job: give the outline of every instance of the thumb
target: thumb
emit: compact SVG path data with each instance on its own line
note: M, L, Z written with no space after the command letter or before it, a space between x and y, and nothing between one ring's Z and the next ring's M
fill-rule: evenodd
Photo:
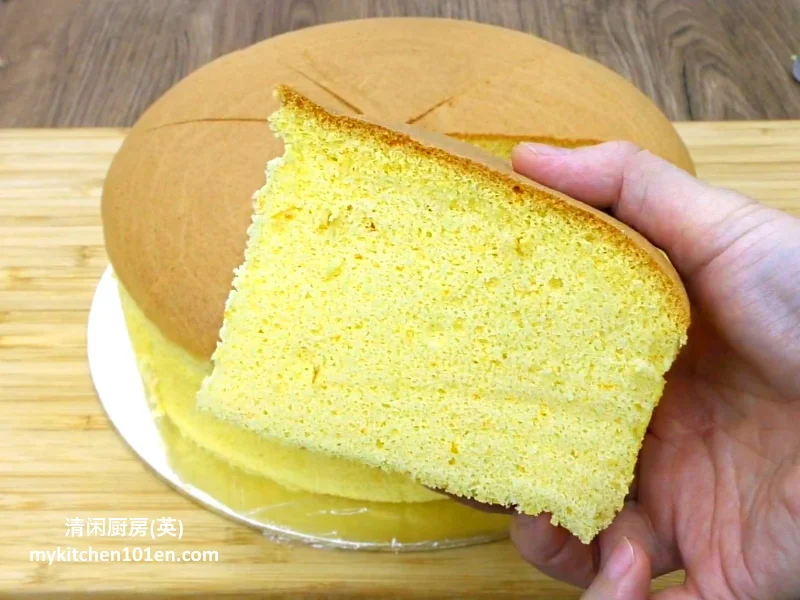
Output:
M645 600L648 596L651 577L650 563L646 553L633 541L626 537L622 537L617 544L606 562L583 595L581 600Z
M684 278L690 278L705 265L721 254L743 235L774 216L771 210L737 193L712 187L701 182L684 171L629 142L610 142L598 145L571 150L536 144L523 144L515 148L512 157L514 168L520 173L597 208L610 209L616 217L638 231L666 253Z

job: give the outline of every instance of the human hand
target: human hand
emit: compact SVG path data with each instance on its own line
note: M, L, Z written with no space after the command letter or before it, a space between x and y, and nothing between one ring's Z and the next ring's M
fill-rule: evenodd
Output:
M688 343L668 374L664 395L651 420L639 458L637 480L627 503L612 525L587 546L549 522L549 515L515 517L511 537L524 558L548 575L587 588L584 599L647 599L651 577L685 568L685 584L652 595L659 600L690 600L712 598L800 598L800 221L734 192L711 187L631 144L614 142L573 151L534 144L517 147L512 158L517 172L598 208L607 209L667 253L686 285L694 310Z

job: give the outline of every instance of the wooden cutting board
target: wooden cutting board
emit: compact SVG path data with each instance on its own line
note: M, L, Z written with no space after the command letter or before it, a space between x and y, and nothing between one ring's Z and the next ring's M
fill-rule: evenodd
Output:
M85 325L94 287L106 264L99 214L101 187L107 166L123 137L123 130L88 129L80 130L0 130L0 595L29 594L52 598L88 591L116 597L128 593L164 596L219 594L388 597L454 597L503 596L576 598L577 590L552 581L521 562L508 542L436 553L388 555L327 551L273 543L254 532L208 512L172 490L143 466L110 427L92 389L85 358ZM699 175L712 183L733 188L800 216L800 121L772 122L688 123L678 125L697 163ZM189 563L129 562L107 563L43 563L29 560L31 550L79 549L114 550L150 545L151 549L218 551L219 562ZM99 537L66 537L66 518L176 518L183 522L183 539L163 536L157 540Z

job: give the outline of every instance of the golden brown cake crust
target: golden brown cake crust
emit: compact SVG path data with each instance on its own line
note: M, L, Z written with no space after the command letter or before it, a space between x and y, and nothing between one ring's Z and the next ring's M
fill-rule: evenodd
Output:
M152 106L135 125L112 164L104 187L102 209L107 251L118 276L142 310L166 335L200 357L209 357L215 345L234 270L242 261L252 209L251 196L263 183L265 162L282 153L282 145L270 132L265 118L279 106L271 94L277 84L287 84L312 100L340 113L362 114L445 133L457 132L462 135L577 142L628 139L690 171L693 163L673 127L653 103L620 76L594 62L524 33L463 21L424 19L380 19L337 23L283 35L220 58L187 77Z
M507 141L517 144L525 142L533 142L560 146L570 148L577 148L602 143L603 140L596 139L566 138L562 137L558 138L550 136L524 135L513 135L493 133L494 134L482 134L451 132L447 132L446 136L466 142L495 141Z

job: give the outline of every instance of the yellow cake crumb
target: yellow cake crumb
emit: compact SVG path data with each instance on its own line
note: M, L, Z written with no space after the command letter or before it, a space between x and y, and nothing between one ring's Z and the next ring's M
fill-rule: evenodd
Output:
M288 489L370 502L395 503L422 503L441 500L442 496L423 487L407 476L387 472L352 461L299 448L262 437L250 430L196 409L196 396L203 380L211 370L211 362L199 359L164 336L154 323L145 316L122 285L118 287L125 320L147 396L156 413L168 417L185 437L232 466L254 475L267 478Z
M546 512L586 543L609 523L622 505L650 415L662 392L664 375L685 338L687 315L676 287L647 251L609 223L538 188L529 187L375 125L331 114L283 89L284 106L270 118L273 128L286 144L285 156L270 163L266 187L257 195L244 264L237 269L210 375L198 395L198 407L271 439L412 476L420 483L484 502L515 506L527 515Z

